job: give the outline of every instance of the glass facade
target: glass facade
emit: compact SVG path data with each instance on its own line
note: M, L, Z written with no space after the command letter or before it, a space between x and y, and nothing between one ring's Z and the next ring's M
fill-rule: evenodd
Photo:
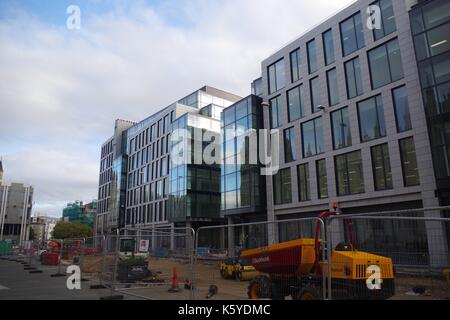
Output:
M301 118L305 115L305 107L304 98L303 85L298 86L292 89L287 92L288 110L288 121L291 122L297 120Z
M277 174L273 176L273 187L274 201L275 205L287 204L292 203L292 190L291 169L289 168L280 170Z
M394 39L368 52L368 57L371 77L372 89L375 89L396 81L403 78L403 71L402 60L398 40Z
M382 145L371 147L372 164L373 172L375 189L376 191L392 189L393 187L391 169L388 145L383 143Z
M386 136L386 129L384 117L384 111L382 101L382 97L379 95L358 103L358 111L361 141L365 142L380 138Z
M326 159L321 159L316 162L316 174L317 178L318 194L318 198L320 199L324 199L328 198L328 185L327 176Z
M285 163L291 162L297 160L297 144L295 132L295 128L291 126L291 128L286 129L285 128L283 138L284 136L284 147Z
M291 81L294 82L298 81L301 77L301 62L300 49L298 49L290 53L290 57L291 75Z
M323 45L324 49L325 63L326 65L330 65L331 63L335 62L334 43L332 31L331 29L323 33Z
M342 196L363 193L365 192L363 172L363 166L361 156L361 151L356 151L348 154L340 155L335 157L336 182L338 194L340 196Z
M307 43L307 47L308 65L308 69L310 74L313 73L318 70L317 51L316 43L315 40L311 40L311 41Z
M316 77L310 80L310 97L311 101L312 113L316 113L316 112L320 111L319 106L321 104L320 99L321 101L321 95L319 77Z
M282 59L268 67L269 90L270 94L278 91L283 88L284 88L285 84L285 64L284 59Z
M361 74L360 62L359 57L357 57L345 63L345 73L346 77L347 95L348 99L351 99L364 93Z
M365 45L363 25L360 12L340 23L341 39L342 46L343 50L343 56L346 56L364 47Z
M303 156L305 158L310 157L324 152L324 142L323 127L323 123L322 116L313 120L306 122L302 124L302 134Z
M331 121L333 137L333 145L335 150L351 146L352 144L351 130L348 113L348 107L346 107L331 113Z
M281 121L282 113L282 108L283 104L281 95L276 97L270 100L270 124L272 129L277 128L282 125Z
M420 184L420 179L418 171L416 153L414 141L412 137L410 138L403 139L399 141L401 158L402 164L404 184L406 187L418 185Z
M336 68L334 68L328 71L327 72L327 84L328 94L329 106L333 106L339 103L340 101L338 83L337 73Z
M297 167L298 177L299 201L308 201L311 199L310 194L310 186L309 169L309 165L307 164L302 164Z
M215 148L220 150L220 122L208 117L188 113L175 120L171 126L174 132L170 144L170 149L169 200L168 221L173 222L179 222L201 220L207 219L212 220L220 218L220 200L221 193L220 184L221 170L219 164L207 164L203 154L207 154L206 147L212 143L216 143ZM156 182L156 198L160 197L165 192L164 185ZM204 133L208 133L212 136L210 141L201 141ZM214 151L210 155L217 156Z
M450 107L450 2L445 0L434 0L415 7L410 13L411 31L412 29L415 50L419 71L422 90L430 137L438 193L441 204L450 204L450 141L449 137ZM405 185L414 185L419 183L419 178L414 169L414 165L404 164ZM414 163L413 149L414 143L412 138L401 143L403 149L411 149L410 153ZM403 157L407 158L406 153Z
M393 7L392 0L380 0L373 3L372 5L378 6L381 10L381 29L374 28L373 31L374 41L378 40L396 31L396 25Z
M403 132L408 131L412 129L411 116L410 114L408 98L406 90L406 85L401 87L397 88L392 91L394 105L395 111L397 128L398 132Z
M262 100L258 97L252 95L225 109L222 121L222 158L221 181L221 191L222 195L221 204L221 208L222 216L229 215L247 213L259 213L265 206L265 182L264 177L260 175L260 165L256 162L250 161L250 152L257 153L259 149L256 150L250 149L250 142L253 138L256 142L258 139L256 130L262 128L262 111L261 104Z

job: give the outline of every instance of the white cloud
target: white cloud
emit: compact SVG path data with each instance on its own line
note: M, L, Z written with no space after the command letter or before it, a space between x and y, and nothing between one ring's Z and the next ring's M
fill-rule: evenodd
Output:
M346 0L316 0L312 6L310 1L288 0L278 1L272 0L220 1L200 0L184 2L169 0L161 3L156 9L138 1L124 11L123 4L116 11L100 15L82 11L82 30L69 32L64 26L51 26L28 15L21 14L20 18L0 21L0 155L4 157L7 177L33 184L36 190L36 207L47 210L50 214L58 215L64 202L78 199L89 200L97 196L99 145L111 135L115 118L142 119L179 98L206 84L218 87L243 96L249 94L251 81L260 76L260 62L277 49L350 1Z

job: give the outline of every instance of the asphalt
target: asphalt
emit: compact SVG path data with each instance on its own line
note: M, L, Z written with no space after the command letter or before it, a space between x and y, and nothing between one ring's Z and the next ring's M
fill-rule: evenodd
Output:
M31 273L27 270L24 270L24 266L21 263L13 261L8 261L0 259L0 300L98 300L102 298L111 296L110 289L102 289L98 290L90 289L90 286L96 284L89 281L85 282L81 282L81 290L69 290L66 285L67 277L50 277L58 272L58 268L51 266L42 266L37 262L30 264L43 272L41 273ZM124 299L136 299L125 294ZM61 273L65 273L64 268ZM28 262L26 257L24 261Z

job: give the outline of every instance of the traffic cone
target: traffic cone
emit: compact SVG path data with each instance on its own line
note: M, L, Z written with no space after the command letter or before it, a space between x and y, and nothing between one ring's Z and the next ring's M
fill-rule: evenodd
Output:
M177 273L176 267L173 267L173 272L172 283L171 288L167 291L171 293L179 292L178 276Z

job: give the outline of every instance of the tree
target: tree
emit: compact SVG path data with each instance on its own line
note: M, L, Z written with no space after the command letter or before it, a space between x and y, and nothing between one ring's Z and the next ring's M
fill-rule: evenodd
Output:
M55 239L68 239L87 238L93 236L93 229L86 225L76 222L59 221L56 225L52 233L52 237Z
M33 228L30 228L29 233L29 240L35 240L35 233Z

